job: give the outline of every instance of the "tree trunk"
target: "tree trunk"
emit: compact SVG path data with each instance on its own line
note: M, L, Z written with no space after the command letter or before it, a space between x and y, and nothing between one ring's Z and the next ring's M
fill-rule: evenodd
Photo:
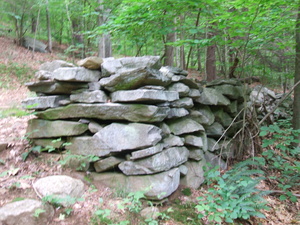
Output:
M216 45L213 44L213 45L207 47L206 58L206 79L207 81L211 81L216 79L216 54L215 56ZM209 27L209 32L208 30L207 38L210 39L214 37L214 35L211 30L211 27Z
M98 56L102 58L112 57L112 52L111 39L110 34L102 34L101 36L100 34L98 45ZM99 9L98 25L100 26L105 23L106 18L107 20L107 16L106 14L110 11L106 9L105 10L103 4L103 0L98 0L99 5Z
M296 51L295 68L294 83L296 84L300 79L300 7L299 5L298 11L295 29L296 45ZM300 129L300 99L299 101L300 95L300 85L299 85L295 88L294 92L293 111L293 128L297 130L298 129ZM299 134L298 139L300 139L300 135Z
M167 66L174 66L174 47L170 45L165 45L165 58L164 65ZM167 34L166 39L166 43L175 42L176 40L176 35L174 31L173 33L171 33Z
M52 44L51 31L50 18L48 4L49 6L48 1L49 0L46 0L46 14L47 26L48 42L48 50L51 54L52 50Z

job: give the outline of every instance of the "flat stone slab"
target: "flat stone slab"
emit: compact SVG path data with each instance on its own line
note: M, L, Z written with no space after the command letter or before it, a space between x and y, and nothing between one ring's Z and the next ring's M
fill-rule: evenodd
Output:
M190 89L188 86L182 83L181 83L177 82L179 83L174 83L169 86L168 89L170 91L174 91L178 92L180 97L185 97L189 95Z
M75 66L71 63L61 60L53 60L55 61L47 62L46 62L42 64L39 66L39 70L42 70L52 72L59 68L64 67L73 67Z
M161 200L168 197L175 191L176 191L179 185L180 177L180 171L177 167L168 171L151 175L133 176L127 176L123 174L119 173L92 173L91 175L95 184L98 182L112 188L114 188L117 190L122 190L128 193L133 192L141 191L145 191L144 195L147 199L152 200Z
M178 135L184 134L191 133L198 131L204 131L204 129L202 125L189 118L179 118L181 119L171 120L173 121L168 121L167 124L173 134Z
M28 98L22 101L22 107L28 109L40 109L44 110L45 109L59 107L59 101L63 100L68 99L68 96L58 95L53 95L51 96L44 96Z
M104 120L125 120L133 122L160 122L164 120L167 116L170 109L167 107L159 107L151 105L137 104L131 104L109 103L102 104L71 104L66 106L53 109L49 109L45 111L41 112L37 112L37 117L50 120L72 118L92 118Z
M117 167L121 162L126 161L123 159L112 156L109 157L104 159L102 159L94 163L94 167L96 171L97 172L101 172L109 170Z
M132 152L131 155L130 159L133 160L147 157L153 155L162 151L164 146L162 145L164 144L158 144L152 147L137 151Z
M61 82L49 80L45 80L36 82L31 82L25 83L25 85L30 91L39 93L52 94L70 94L74 91L80 89L87 89L88 87L88 85L83 83L67 82Z
M183 138L177 137L179 136L171 135L171 134L169 135L163 139L163 144L165 149L166 148L178 146L183 146L184 144Z
M101 76L101 72L99 71L93 70L89 70L82 67L68 67L70 68L65 67L64 68L60 68L56 69L53 73L53 78L56 80L62 81L85 82L94 82L99 80Z
M91 155L100 156L98 157L106 156L110 154L110 151L102 148L101 147L97 142L97 139L94 138L89 136L83 136L81 137L77 137L69 138L68 141L72 145L67 145L65 148L71 152L73 154L84 155L86 156Z
M187 145L189 145L202 148L203 146L203 141L201 137L198 137L194 135L187 135L185 136L184 137L184 143Z
M32 119L28 121L27 133L29 138L49 138L53 137L70 136L74 136L79 135L83 133L88 130L88 125L77 122L68 121L64 121L60 120L52 121L37 119Z
M166 171L171 169L172 168L180 165L187 161L189 153L188 149L184 147L172 147L154 155L146 158L134 161L126 161L119 164L119 167L122 172L127 175L134 175L151 174Z
M184 117L188 115L189 115L189 111L187 109L183 108L170 108L170 110L169 110L167 118L169 119L176 118Z
M70 197L75 198L81 198L84 192L84 184L81 180L75 179L71 177L63 175L53 175L55 176L50 176L38 179L33 185L34 188L38 196L43 197L51 195L56 197L62 199L62 200L61 204L66 207L72 205L68 202L66 198Z
M156 145L162 138L161 133L161 129L153 125L138 123L123 124L119 123L112 123L102 129L93 136L97 141L98 146L104 150L108 150L112 152L118 152L122 151L127 150L141 149Z
M179 99L179 97L178 92L170 91L155 90L145 89L136 89L138 90L118 91L117 91L111 94L111 101L114 102L150 102L154 103L161 102L169 102L174 101Z
M88 92L84 92L76 94L74 94L70 95L70 98L71 102L89 103L103 103L108 102L108 98L104 91L99 90L95 90L95 91Z
M41 201L40 201L33 199L26 199L22 200L9 203L5 205L0 208L0 224L7 225L36 225L47 224L50 220L51 222L53 215L54 217L54 211L53 207L48 204L45 204ZM34 216L36 210L40 209L38 210L44 210L44 211L40 213L38 217Z
M170 103L171 107L180 108L192 108L194 105L192 98L185 97L180 99L179 99Z

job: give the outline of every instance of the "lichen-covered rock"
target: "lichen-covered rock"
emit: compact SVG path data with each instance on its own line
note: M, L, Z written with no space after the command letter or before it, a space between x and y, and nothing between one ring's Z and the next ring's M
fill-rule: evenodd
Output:
M95 91L88 92L84 92L70 95L70 98L71 102L89 103L104 103L108 101L108 97L107 96L103 91L99 90L95 90Z
M62 81L79 82L94 82L99 80L101 76L101 75L100 71L93 70L89 70L82 67L68 67L70 68L65 67L64 68L60 68L56 69L53 73L53 78L56 80Z
M202 93L200 97L193 100L204 105L219 105L226 106L230 104L230 100L220 93L215 90L216 89L208 88L204 88Z
M198 131L204 131L204 130L203 126L193 120L189 118L179 118L181 119L172 120L167 122L168 125L170 129L173 134L178 135L184 134L191 133Z
M46 96L34 97L28 98L22 101L22 106L23 108L32 109L36 109L43 110L49 108L53 108L58 107L60 106L59 101L68 99L68 96L62 95L54 95L50 96Z
M187 174L183 177L181 178L180 183L180 184L191 188L198 189L205 179L204 177L204 173L203 166L206 166L206 162L204 158L203 160L195 162L196 161L189 161L184 164L188 169L188 170Z

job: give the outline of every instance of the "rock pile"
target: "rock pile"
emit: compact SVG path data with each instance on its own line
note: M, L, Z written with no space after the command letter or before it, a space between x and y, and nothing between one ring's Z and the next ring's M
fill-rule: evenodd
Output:
M203 167L208 163L226 168L226 163L214 153L222 148L223 143L215 142L224 134L224 130L230 127L226 133L226 137L230 137L238 127L238 123L233 121L245 101L246 91L243 85L236 80L220 80L209 83L205 87L197 82L187 78L188 72L181 69L170 67L160 67L158 56L115 58L96 59L96 64L92 65L96 58L89 58L80 62L81 67L76 67L63 61L55 61L41 65L41 69L36 75L39 81L26 84L30 90L36 92L38 97L30 98L23 101L24 106L36 110L36 118L29 121L27 133L36 145L44 146L55 145L54 147L68 150L72 155L91 156L99 157L98 161L90 161L85 158L85 170L92 170L94 178L116 188L122 188L128 191L145 190L145 194L149 199L158 200L165 198L175 191L180 183L189 187L198 188L204 180L203 173Z

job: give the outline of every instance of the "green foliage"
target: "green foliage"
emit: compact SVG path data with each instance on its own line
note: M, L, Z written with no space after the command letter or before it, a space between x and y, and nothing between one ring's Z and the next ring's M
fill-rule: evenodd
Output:
M181 203L179 199L177 199L173 205L172 203L172 207L173 211L168 214L174 221L177 221L181 223L181 224L190 225L197 225L201 224L199 221L197 212L196 214L195 212L195 208L196 204L192 202L188 203Z
M217 168L215 168L206 172L207 184L209 185L213 185L203 197L198 197L199 202L195 208L199 211L199 219L206 217L210 221L216 223L223 223L221 222L233 223L235 219L248 219L253 216L264 218L265 216L259 211L262 209L268 209L262 196L268 193L258 190L256 187L259 182L263 179L263 174L262 170L256 169L250 169L250 167L259 165L260 162L253 160L247 160L237 164L230 170L221 176Z
M34 217L38 218L40 215L41 214L45 212L47 212L43 209L38 209L40 208L36 209L33 215Z
M72 197L68 195L69 196L62 197L55 195L47 195L42 198L43 203L44 202L47 202L51 204L55 207L61 207L65 205L72 205L79 201L84 201L84 199L82 198L78 198ZM68 209L67 211L69 211Z
M13 108L4 109L0 109L0 118L4 118L14 116L18 117L22 117L30 114L28 112L23 110L16 107L11 107Z
M293 130L289 121L280 121L272 125L261 127L260 136L264 138L263 140L262 147L266 149L262 154L267 163L266 168L273 175L268 178L273 180L277 183L277 187L282 190L286 194L280 196L281 201L287 198L296 203L297 199L291 191L293 189L298 190L300 186L300 148L297 146L300 142L296 137L300 134L300 130Z

